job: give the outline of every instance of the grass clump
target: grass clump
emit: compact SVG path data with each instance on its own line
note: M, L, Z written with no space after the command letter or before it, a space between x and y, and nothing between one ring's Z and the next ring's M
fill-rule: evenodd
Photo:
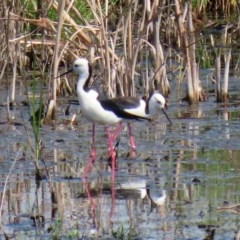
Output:
M135 229L132 227L128 228L130 229L125 229L124 226L119 226L116 230L112 230L112 234L111 232L113 238L117 240L133 240L137 238L135 238L136 236Z

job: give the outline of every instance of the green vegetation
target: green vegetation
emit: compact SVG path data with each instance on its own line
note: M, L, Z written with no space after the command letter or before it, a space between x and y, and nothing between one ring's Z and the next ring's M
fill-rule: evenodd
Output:
M42 122L42 120L44 116L44 111L43 94L43 90L40 90L40 97L38 91L39 89L43 89L42 86L37 83L35 79L33 79L32 88L32 95L29 99L30 103L30 119L34 136L34 151L36 159L37 160L39 160L41 145L41 135L40 130Z
M112 233L113 239L118 240L131 240L135 239L136 235L134 227L130 227L129 229L125 229L124 226L119 226L116 230L112 230Z

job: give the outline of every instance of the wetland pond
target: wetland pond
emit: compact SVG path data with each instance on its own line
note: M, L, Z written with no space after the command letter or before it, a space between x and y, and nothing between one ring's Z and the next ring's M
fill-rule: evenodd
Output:
M82 179L83 170L88 159L91 137L91 125L78 114L76 120L76 124L66 124L65 122L78 112L77 107L71 107L71 116L65 116L64 112L68 105L68 99L59 99L58 122L55 128L44 124L41 128L42 149L40 165L42 169L48 168L48 173L42 181L36 183L35 174L36 170L29 142L34 142L33 132L29 118L28 107L21 104L27 95L19 86L15 107L10 111L14 118L12 122L7 122L7 107L3 103L0 108L0 153L1 197L5 197L2 203L1 228L1 239L4 239L4 233L15 239L154 239L235 239L240 239L240 113L239 78L230 77L229 86L230 101L226 104L215 103L215 95L210 91L216 87L210 84L206 90L207 101L193 107L181 101L173 85L168 101L167 112L173 123L171 127L163 114L151 122L136 122L132 124L137 147L137 153L134 159L128 158L128 136L125 123L119 137L118 158L118 169L113 183L108 165L105 130L103 126L96 126L96 141L97 155L84 187ZM5 89L1 89L1 103L6 102L7 96ZM202 74L201 78L204 88L207 84L206 75ZM51 188L55 190L57 202L53 201Z

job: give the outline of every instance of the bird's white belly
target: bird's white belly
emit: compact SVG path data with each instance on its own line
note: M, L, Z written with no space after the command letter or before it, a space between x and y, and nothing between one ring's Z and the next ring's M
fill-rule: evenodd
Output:
M96 122L98 123L112 125L110 124L115 124L121 121L121 119L116 116L116 115L111 112L107 111L95 111L95 109L91 109L91 111L90 112L90 108L82 108L82 112L85 118L92 122Z
M113 112L103 109L101 105L98 101L97 99L87 98L85 97L84 99L80 98L79 97L79 102L81 107L81 111L84 117L89 121L108 125L115 124L121 121L122 119L117 117Z

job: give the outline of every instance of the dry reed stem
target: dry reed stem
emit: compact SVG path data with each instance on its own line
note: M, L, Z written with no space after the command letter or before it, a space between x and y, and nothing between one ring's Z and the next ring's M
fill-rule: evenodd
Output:
M187 24L189 40L188 42L189 46L189 61L191 65L192 84L193 88L193 96L194 94L192 101L191 100L189 101L194 103L199 101L200 90L199 86L200 78L199 80L198 66L196 62L196 53L195 55L196 49L195 31L194 29L192 17L192 10L191 5L189 5L188 10L188 19Z
M134 90L131 89L133 89L135 85L134 82L132 82L134 78L134 75L133 68L131 68L132 62L132 44L133 46L132 39L132 29L131 31L132 23L132 17L131 19L132 11L132 2L131 0L127 0L126 3L126 8L127 14L126 14L124 19L125 21L125 25L123 33L123 47L124 57L125 61L129 64L125 64L125 73L123 77L123 79L124 85L123 83L124 92L126 96L130 96L134 94Z
M148 74L149 76L149 62L148 58L149 54L149 50L147 48L145 62L146 62L145 66L146 70L145 85L146 87L145 92L147 93L153 90L159 90L165 95L169 94L170 88L166 70L164 53L163 52L163 48L161 44L160 37L160 33L162 14L165 2L160 2L156 0L151 5L151 1L146 1L144 5L142 21L140 24L140 30L138 36L138 40L136 44L137 46L135 49L137 49L139 43L142 42L139 48L143 46L143 43L150 47L150 51L154 57L154 71L153 76L149 80ZM154 34L153 43L152 45L147 39L149 38L150 34ZM137 54L135 54L135 60L137 59L138 51L133 51ZM151 84L151 89L149 89L149 81ZM145 39L143 38L145 34Z
M99 30L100 30L98 35L94 36L93 41L94 44L96 44L96 48L97 52L100 56L98 59L99 64L104 71L103 72L103 77L107 90L107 94L110 98L115 96L116 83L116 79L112 79L113 77L115 78L116 74L114 66L116 61L119 61L117 56L115 53L115 46L113 45L113 41L110 34L109 35L108 16L109 14L108 1L106 1L105 8L105 12L103 12L103 10L100 4L100 1L87 1L90 7L96 22L99 24Z
M229 73L231 57L231 50L230 48L226 54L225 58L225 62L224 77L223 81L222 96L223 102L226 102L228 99L228 89Z
M153 26L154 30L154 45L156 50L155 63L155 84L163 94L164 95L168 95L170 91L170 88L167 76L162 46L160 40L160 31L162 15L162 9L158 10L158 5L159 3L157 1L154 12L156 16L154 16ZM161 5L164 6L165 2L164 0Z
M33 19L25 18L18 15L14 13L10 12L10 14L12 18L12 20L26 22L24 23L29 23L36 26L41 28L44 29L49 30L53 32L56 32L56 28L54 27L54 23L55 25L58 24L53 22L47 18Z
M101 5L99 1L97 1L97 7L99 15L99 19L102 29L101 33L100 31L100 35L102 38L102 45L103 47L101 52L102 56L102 60L104 61L104 65L105 69L104 74L105 75L104 78L106 80L108 88L108 96L114 97L114 92L112 87L111 76L111 70L110 59L111 57L109 51L110 48L108 44L108 23L107 19L108 13L108 1L105 2L106 7L105 9L105 13L102 12L102 10Z
M213 35L210 36L212 50L215 56L215 68L216 88L216 101L219 102L227 102L228 98L228 89L229 73L231 57L231 48L225 50L228 52L223 53L222 54L223 50L217 46L215 46L215 43ZM226 47L228 43L227 30L227 28L225 28L223 33L221 37L222 43L222 45ZM225 56L224 57L224 76L222 79L221 72L221 55ZM229 42L231 42L231 38L230 37Z
M57 95L57 91L60 92L59 86L60 88L60 82L59 78L57 78L60 59L59 55L60 47L61 36L63 23L64 23L64 13L63 15L65 4L65 0L60 0L58 7L58 21L56 37L56 43L54 51L53 62L53 88L52 92L53 98L53 109L50 109L50 104L48 108L52 114L51 119L56 119L55 113L56 111L56 105Z
M216 97L216 101L219 102L227 102L228 98L228 90L229 72L231 56L231 50L230 48L226 54L225 58L224 77L222 81L221 74L221 58L220 54L216 57L215 62L215 69L216 87L216 93L217 91Z
M221 98L221 60L220 56L217 56L215 60L215 72L216 84L216 88L217 96L216 94L217 102L219 102Z
M186 67L187 85L187 98L190 104L193 104L198 103L199 100L204 100L204 95L202 91L202 89L200 85L199 75L198 71L199 71L197 63L196 64L195 47L196 42L195 40L194 29L193 25L191 5L186 5L182 15L181 13L180 2L177 0L175 0L175 8L176 14L178 17L178 27L180 35L180 39L181 47L184 53L184 59ZM185 26L185 22L186 20L186 24Z

